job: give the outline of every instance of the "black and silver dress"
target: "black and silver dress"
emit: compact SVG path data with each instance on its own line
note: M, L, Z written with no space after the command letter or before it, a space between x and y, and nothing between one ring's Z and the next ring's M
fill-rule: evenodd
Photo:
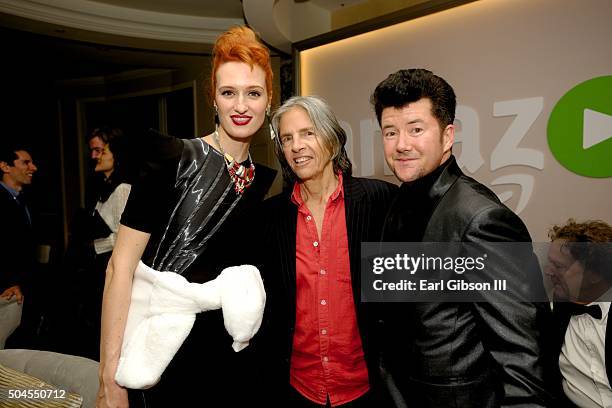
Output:
M245 230L247 212L262 200L273 182L276 171L257 164L254 182L241 195L235 192L222 155L201 139L179 139L150 131L147 145L145 170L140 182L134 185L121 220L122 225L152 234L141 261L159 271L171 271L182 275L190 282L202 283L215 279L224 268L235 265L241 254L256 237L256 231ZM130 391L130 406L162 407L175 406L217 406L213 401L220 401L225 406L242 406L248 398L248 392L236 392L236 386L244 390L252 385L251 371L252 351L248 348L236 354L231 348L232 337L225 331L221 309L198 314L193 329L162 376L162 381L147 391Z

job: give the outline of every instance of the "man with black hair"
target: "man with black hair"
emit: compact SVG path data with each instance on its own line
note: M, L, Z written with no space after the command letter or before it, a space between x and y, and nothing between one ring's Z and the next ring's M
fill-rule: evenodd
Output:
M383 354L386 368L409 406L422 407L476 407L523 406L538 407L549 406L551 395L546 389L549 385L544 379L552 364L544 364L542 321L550 312L544 304L533 303L509 294L500 301L482 296L486 301L474 303L441 302L390 304L384 316L387 338ZM381 130L386 161L402 184L398 195L391 205L383 232L383 242L463 242L483 248L489 242L532 242L524 223L486 187L463 174L451 152L455 131L454 121L456 102L453 89L445 80L424 69L406 69L392 74L377 86L371 99ZM525 259L515 260L503 253L488 253L500 262L486 270L487 278L525 280L529 262L536 262L532 250Z
M23 283L27 276L34 254L34 247L32 239L32 215L26 204L23 194L23 187L32 183L33 174L38 170L27 150L20 147L2 146L0 150L0 169L2 173L2 178L0 182L0 217L2 228L0 243L0 297L7 299L16 298L19 303L23 303Z

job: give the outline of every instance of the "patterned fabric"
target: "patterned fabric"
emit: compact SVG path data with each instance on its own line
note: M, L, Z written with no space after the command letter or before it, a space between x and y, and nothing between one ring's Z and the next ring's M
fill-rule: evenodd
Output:
M26 374L0 365L0 408L80 408L84 399L77 394L66 392L37 378L30 376ZM46 391L44 395L50 395L58 398L33 398L28 398L26 393L23 398L21 393L10 395L11 390L18 392L27 390Z

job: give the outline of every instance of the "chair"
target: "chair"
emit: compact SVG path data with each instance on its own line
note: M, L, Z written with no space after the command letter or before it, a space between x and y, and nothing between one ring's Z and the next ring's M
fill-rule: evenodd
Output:
M86 408L94 408L99 384L98 375L99 363L86 358L46 351L17 349L0 350L0 370L3 366L10 370L4 370L5 381L7 376L10 382L11 370L31 376L59 389L82 396L83 400L81 407ZM31 380L13 373L13 381L25 381L29 384L33 384ZM49 388L43 382L40 389Z
M22 305L17 303L16 299L14 296L12 299L8 300L0 298L0 350L4 349L7 338L10 336L19 325L21 321L22 309Z

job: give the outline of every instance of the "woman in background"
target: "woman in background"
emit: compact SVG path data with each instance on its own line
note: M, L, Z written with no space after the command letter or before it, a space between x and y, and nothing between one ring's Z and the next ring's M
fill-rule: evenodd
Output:
M95 346L99 344L102 295L103 293L106 267L109 261L116 241L120 220L128 199L131 187L127 171L128 161L126 154L126 145L123 134L119 129L111 130L97 130L99 134L104 134L106 143L97 160L94 171L101 175L96 190L97 195L94 209L88 219L88 231L92 231L91 239L95 255L90 270L86 271L86 290L82 293L85 297L84 301L86 322L93 328L92 351L86 350L93 359L99 360L99 348Z
M73 220L70 241L65 256L63 268L67 273L65 280L61 283L62 289L72 291L73 295L58 301L54 310L56 318L53 328L53 334L61 351L99 360L101 306L106 267L109 261L115 243L121 215L125 207L131 188L128 173L128 163L126 141L122 131L116 128L101 127L94 130L90 137L90 146L93 140L96 144L96 150L92 150L92 173L89 179L85 209L80 209ZM59 323L66 320L66 310L74 310L76 314L73 319L69 319L65 324L78 327L80 335L76 339L66 340L63 334L68 328Z
M94 171L103 175L102 181L99 185L95 207L92 216L104 222L104 226L108 228L108 234L100 234L101 236L93 239L93 245L97 255L107 254L107 264L115 242L121 216L126 205L131 188L127 170L126 143L121 131L115 130L111 135L97 161Z
M275 172L260 165L255 166L249 154L249 146L254 135L262 125L270 106L272 73L268 50L247 27L237 27L223 34L217 41L214 48L211 88L218 126L214 133L198 139L183 140L152 132L147 147L148 173L133 189L121 221L115 248L107 269L102 318L99 407L128 406L128 391L115 382L134 273L140 261L157 271L170 271L183 275L189 282L202 283L214 280L223 268L234 264L237 254L255 238L256 231L247 231L240 215L263 199L273 180ZM225 331L221 310L198 313L193 329L164 373L160 382L149 390L129 392L129 404L150 407L195 406L244 406L252 397L248 389L256 379L249 376L250 349L235 354L231 349L232 338Z

